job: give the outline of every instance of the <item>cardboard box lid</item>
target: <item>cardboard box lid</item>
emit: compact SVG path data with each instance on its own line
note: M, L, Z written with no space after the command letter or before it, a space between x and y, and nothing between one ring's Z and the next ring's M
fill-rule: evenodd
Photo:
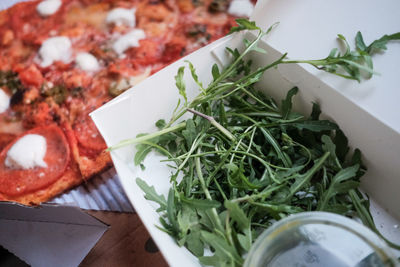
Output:
M78 208L65 206L61 207L57 205L43 205L39 207L29 207L20 205L13 203L0 202L0 244L8 250L13 253L32 266L48 267L57 266L78 266L79 264L108 228L108 226L91 216L85 213Z

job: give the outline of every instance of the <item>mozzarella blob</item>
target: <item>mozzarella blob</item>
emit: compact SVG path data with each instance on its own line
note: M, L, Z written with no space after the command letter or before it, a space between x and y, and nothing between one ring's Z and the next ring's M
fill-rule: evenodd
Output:
M80 53L76 56L75 61L78 67L84 71L89 72L95 72L99 70L100 66L96 57L89 53L83 52L84 53Z
M48 39L43 42L39 50L39 56L41 60L40 66L44 67L48 67L56 61L62 61L66 63L70 62L71 52L72 54L71 47L71 40L67 37L62 36L53 37Z
M228 13L234 16L243 17L243 16L248 17L251 15L254 9L254 5L248 0L233 0L230 4L228 11Z
M110 11L109 11L106 18L106 22L107 24L124 25L131 27L135 27L136 23L136 19L135 14L136 10L134 9L116 8Z
M46 162L44 161L44 157L47 149L46 140L43 136L35 134L27 134L21 138L8 150L7 155L5 162L5 165L10 168L19 169L30 169L36 167L41 167L46 168L47 166Z
M58 11L62 4L62 1L60 0L43 0L43 1L39 3L36 7L37 12L43 17L49 16L54 14Z
M0 113L2 113L6 111L9 107L10 101L10 96L5 93L1 88L0 91Z
M135 29L120 37L113 43L112 47L115 52L120 55L124 55L122 54L128 49L132 47L139 47L139 42L140 40L145 38L146 36L144 31L140 29Z

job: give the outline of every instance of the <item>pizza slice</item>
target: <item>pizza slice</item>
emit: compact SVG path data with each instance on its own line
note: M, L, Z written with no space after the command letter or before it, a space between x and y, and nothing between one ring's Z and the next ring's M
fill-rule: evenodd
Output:
M71 156L71 147L62 129L56 124L34 128L24 133L15 139L4 148L0 154L0 200L5 201L14 201L28 205L39 204L57 195L66 189L81 183L82 179L78 166Z
M174 61L225 35L235 23L235 18L245 16L254 5L254 0L205 0L201 1L185 0L131 0L127 1L113 0L102 1L92 0L53 0L50 6L47 0L34 0L17 4L6 10L0 12L0 200L10 200L28 204L37 204L87 180L111 166L112 162L104 141L88 114L113 98ZM19 162L26 155L34 155L26 161Z

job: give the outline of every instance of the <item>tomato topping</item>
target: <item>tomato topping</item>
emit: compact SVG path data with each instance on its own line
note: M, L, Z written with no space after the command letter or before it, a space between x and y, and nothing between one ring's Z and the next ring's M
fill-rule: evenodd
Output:
M26 86L32 85L37 87L41 86L44 80L42 74L38 68L34 65L32 64L27 68L20 72L19 73L19 77L22 83Z
M79 116L73 126L73 130L80 146L88 149L97 151L101 151L107 148L105 142L94 123L87 113Z
M60 128L55 125L35 128L25 133L11 143L0 152L0 193L10 196L18 196L41 189L55 182L65 171L69 163L70 155L70 149L66 137ZM46 140L46 153L44 157L44 160L48 167L36 167L29 169L25 169L11 168L5 165L5 161L9 150L19 139L28 134L37 134L43 136Z
M163 61L166 62L172 62L178 59L184 55L185 53L185 49L187 42L184 38L176 37L169 42L165 45L165 49L163 55Z
M140 45L139 47L130 49L125 53L128 55L132 58L131 63L134 65L146 65L158 63L160 58L162 54L162 48L161 50L160 40L154 39L144 39L139 41Z

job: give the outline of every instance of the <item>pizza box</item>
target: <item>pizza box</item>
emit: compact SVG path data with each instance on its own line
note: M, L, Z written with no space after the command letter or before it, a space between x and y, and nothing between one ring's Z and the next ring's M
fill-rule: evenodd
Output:
M325 116L337 122L348 137L353 148L361 148L368 171L362 180L362 188L371 198L372 205L371 209L377 226L382 233L395 243L400 243L400 232L398 228L400 217L400 194L396 193L400 185L400 122L396 110L400 92L397 87L397 75L399 67L400 49L397 43L388 44L388 52L374 56L375 68L381 75L360 83L318 72L305 66L295 65L285 65L269 71L261 81L260 89L265 90L276 99L282 99L288 90L296 85L300 90L294 105L300 111L308 115L311 108L311 102L318 102ZM258 54L253 60L257 64L266 65L287 51L290 58L324 58L333 47L337 47L336 34L341 33L348 37L350 43L359 29L368 43L384 34L398 32L400 4L396 0L378 2L371 0L340 1L334 0L320 1L316 0L296 1L267 1L259 0L252 17L261 27L267 27L275 22L280 21L280 26L276 27L260 46L268 51L267 55ZM176 105L179 96L174 77L179 67L186 65L185 60L192 62L203 84L207 84L211 79L211 66L215 63L222 65L229 59L225 53L225 47L235 48L242 44L243 32L219 40L170 65L95 111L91 115L108 145L112 146L123 140L133 138L140 133L149 133L155 131L155 122L160 119L169 119ZM111 151L112 158L123 187L129 199L169 264L173 266L199 266L197 259L184 248L178 246L170 236L156 228L159 223L159 216L153 203L144 199L142 190L135 183L136 177L140 177L155 188L158 193L167 194L169 186L169 169L160 162L161 156L151 153L144 163L146 170L134 166L133 160L135 149L134 145ZM197 94L196 86L187 70L185 75L188 98Z
M52 204L44 204L39 207L29 207L15 203L0 202L0 244L9 251L17 256L31 266L49 267L56 266L78 266L87 254L98 241L108 228L104 223L84 212L77 207L56 205Z

